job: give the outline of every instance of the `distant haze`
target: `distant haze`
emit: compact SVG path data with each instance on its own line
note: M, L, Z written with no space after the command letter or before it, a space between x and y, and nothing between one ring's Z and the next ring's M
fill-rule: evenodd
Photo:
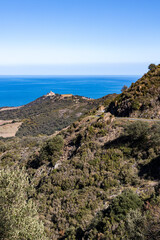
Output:
M147 69L148 64L152 62L155 63L160 63L160 52L159 41L160 37L159 24L159 18L160 0L155 0L151 1L147 0L115 0L113 1L105 0L29 0L25 1L19 0L5 0L0 3L0 75L47 75L82 75L127 74L143 74Z
M73 64L45 65L18 65L0 66L0 75L142 75L146 72L148 71L148 67L149 63L113 63L107 64L101 63L103 64Z

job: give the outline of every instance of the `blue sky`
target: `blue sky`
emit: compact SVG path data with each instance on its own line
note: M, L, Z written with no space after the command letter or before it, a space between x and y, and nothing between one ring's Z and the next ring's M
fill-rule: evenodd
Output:
M149 63L160 63L160 35L159 18L160 0L61 0L0 0L0 75L5 74L44 74L61 74L102 74L134 74L139 75L145 72Z

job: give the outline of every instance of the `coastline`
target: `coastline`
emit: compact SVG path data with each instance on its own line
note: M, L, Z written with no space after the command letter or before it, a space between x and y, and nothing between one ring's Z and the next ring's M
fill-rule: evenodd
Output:
M19 77L13 76L0 76L0 108L17 107L25 105L29 103L51 91L52 91L58 94L67 94L72 93L73 95L77 95L89 98L96 99L100 98L109 94L117 93L117 94L121 92L123 85L127 85L129 87L131 83L137 81L140 76L133 75L125 76L119 75L115 76L113 75L111 76L17 76Z

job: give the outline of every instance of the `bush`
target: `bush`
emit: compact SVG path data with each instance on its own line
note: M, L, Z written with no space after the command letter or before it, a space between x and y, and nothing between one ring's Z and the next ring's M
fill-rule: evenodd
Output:
M130 124L126 127L125 128L125 134L131 139L129 140L136 141L145 141L148 135L149 129L149 124L145 122L141 121L135 121L134 123Z
M160 124L158 123L154 124L151 128L150 144L151 146L155 147L156 146L160 146Z
M130 190L126 190L128 191L125 191L120 195L115 198L112 203L110 207L110 213L111 217L112 217L117 221L124 220L126 216L130 209L134 209L141 208L142 206L142 202L140 198L139 198L137 194L134 193Z
M149 70L154 71L156 67L156 65L154 64L150 64L148 67Z
M126 223L128 239L144 240L145 238L145 231L146 217L142 215L141 211L138 209L134 210L130 210L126 217Z
M132 109L135 110L139 110L140 109L140 105L138 101L134 101L133 103L132 101Z
M41 149L40 152L40 165L41 165L46 162L48 161L53 163L51 164L54 165L54 163L58 160L60 155L61 155L61 151L63 147L63 138L60 136L56 136L51 139L49 139Z
M121 92L123 92L129 88L125 85L124 85L121 90Z
M6 151L6 149L7 149L5 144L1 141L0 142L0 152L2 152L2 153Z
M42 149L42 152L43 150L46 154L51 156L55 154L55 152L60 152L62 150L63 144L63 140L61 136L57 136L47 141L45 145Z

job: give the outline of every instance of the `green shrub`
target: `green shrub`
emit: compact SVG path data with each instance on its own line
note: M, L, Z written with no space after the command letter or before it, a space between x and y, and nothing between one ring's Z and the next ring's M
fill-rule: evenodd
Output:
M6 151L7 149L7 148L4 142L0 141L0 152L2 152L2 153Z
M39 162L40 160L40 165L41 165L46 162L47 162L47 161L52 163L53 166L55 163L59 158L62 153L61 151L62 151L63 146L64 142L63 144L63 138L60 136L56 136L51 139L49 139L41 149L40 151Z
M121 92L123 92L127 90L129 88L125 85L124 85L121 90Z
M132 109L135 110L139 110L140 109L140 105L138 101L134 101L133 103L132 101Z
M125 127L125 134L131 139L129 140L136 141L145 141L147 138L149 130L149 124L145 122L141 121L136 121L130 124Z
M125 191L120 195L115 198L112 203L110 207L110 216L116 220L117 221L124 220L126 216L130 209L134 209L141 208L142 206L142 201L138 196L138 195L134 193L130 190L126 190L128 191Z
M154 71L156 69L156 65L154 64L150 64L148 67L149 70Z
M128 237L128 239L132 239L141 240L147 239L145 237L146 233L145 229L146 221L146 217L142 215L142 214L139 208L135 210L130 210L126 217L126 221L125 219L126 225L126 229Z
M160 123L158 123L154 124L151 128L150 133L151 131L150 141L150 145L154 147L157 146L159 146L160 144Z

